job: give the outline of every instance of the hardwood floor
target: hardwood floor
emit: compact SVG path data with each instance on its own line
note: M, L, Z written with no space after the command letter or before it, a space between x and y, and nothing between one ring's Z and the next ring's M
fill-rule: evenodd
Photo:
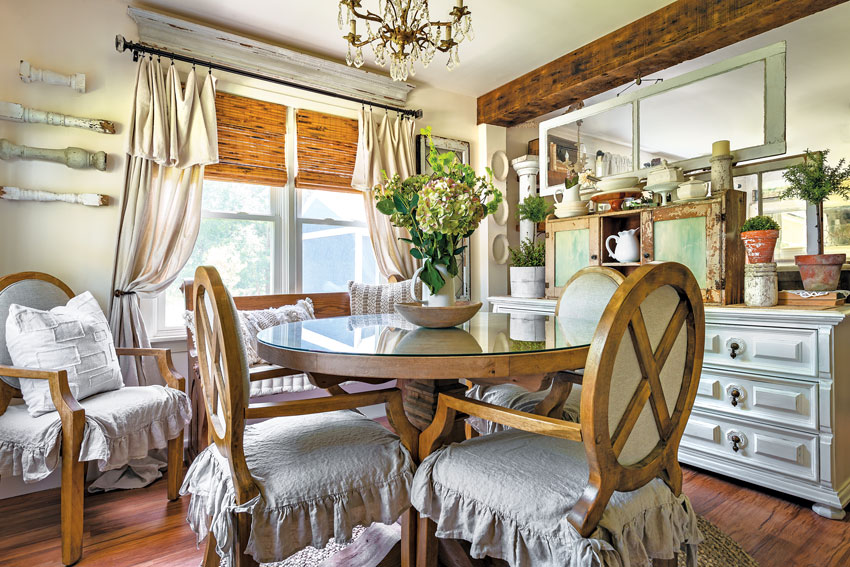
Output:
M845 567L850 565L850 518L840 521L823 519L812 512L808 503L794 500L691 469L685 469L685 489L698 513L703 515L736 540L764 567ZM166 498L166 482L161 480L144 489L85 496L84 556L78 566L87 567L197 567L203 553L196 549L194 536L185 521L188 497L169 503ZM52 490L0 501L0 567L59 566L59 491Z

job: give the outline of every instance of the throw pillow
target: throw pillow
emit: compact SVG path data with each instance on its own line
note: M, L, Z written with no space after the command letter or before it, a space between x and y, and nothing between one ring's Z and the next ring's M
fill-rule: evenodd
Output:
M98 393L119 389L124 386L111 332L106 318L98 303L89 291L68 300L68 304L44 311L15 304L11 304L6 322L6 334L7 346L14 366L46 370L67 370L70 392L76 399L81 400ZM36 379L20 379L21 391L30 415L35 417L55 410L47 381Z
M267 363L257 354L257 335L261 330L285 323L303 321L315 319L314 307L311 298L306 298L291 305L261 310L238 311L240 329L246 349L247 362L249 366ZM190 311L184 311L184 321L194 341L195 335L194 313Z
M408 303L413 301L410 290L410 279L398 283L380 284L367 284L348 281L351 315L360 315L390 313L395 313L394 304L399 303ZM417 286L422 285L418 281Z

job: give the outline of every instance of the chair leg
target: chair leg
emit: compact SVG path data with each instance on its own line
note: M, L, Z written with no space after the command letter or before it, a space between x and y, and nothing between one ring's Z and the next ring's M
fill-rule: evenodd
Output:
M416 563L416 545L417 525L418 515L412 507L402 514L401 521L402 530L401 535L401 567L414 567Z
M182 431L176 438L168 441L167 460L167 496L168 500L173 501L179 498L179 490L182 483L183 475L183 463L184 465L183 452L184 435Z
M656 559L658 558L652 560L652 567L678 567L678 554L675 554L672 559Z
M232 567L259 567L259 565L253 557L245 552L250 535L251 527L251 515L247 513L238 513L236 516L236 538L238 549L235 555L236 561Z
M217 543L215 537L212 533L209 533L207 537L207 543L205 547L205 551L203 560L202 567L219 567L220 563L220 558L216 550Z
M436 536L436 524L430 519L420 515L418 519L417 546L417 554L416 567L438 567L438 542Z
M83 418L74 420L73 427L66 427L63 423L62 438L62 458L60 499L61 519L62 561L64 565L72 565L81 559L82 553L84 497L85 479L85 463L79 461L80 450L85 422Z

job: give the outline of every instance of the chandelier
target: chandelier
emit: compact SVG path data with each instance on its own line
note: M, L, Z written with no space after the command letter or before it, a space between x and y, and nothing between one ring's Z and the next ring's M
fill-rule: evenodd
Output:
M437 51L448 54L447 68L451 71L459 65L458 45L465 39L472 40L474 36L471 20L471 13L462 0L456 0L456 5L449 13L450 21L430 21L428 0L378 0L378 14L362 8L360 0L340 0L339 6L338 25L342 31L348 26L349 33L343 37L348 41L347 63L359 68L364 62L362 47L371 44L377 64L383 67L389 58L392 80L403 81L415 74L414 62L420 61L427 68ZM365 28L365 36L358 35L357 23L358 19Z

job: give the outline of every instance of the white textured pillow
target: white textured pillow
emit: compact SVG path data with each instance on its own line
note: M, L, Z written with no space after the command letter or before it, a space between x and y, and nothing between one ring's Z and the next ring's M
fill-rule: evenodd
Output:
M240 328L246 349L247 361L249 365L266 364L264 360L260 358L257 352L257 335L261 330L285 323L303 321L315 319L314 307L311 298L306 298L291 305L261 310L238 311ZM184 311L184 322L189 329L193 340L195 340L195 332L194 313L190 311Z
M106 318L98 303L89 291L68 300L68 304L44 311L15 304L11 304L6 322L6 336L7 346L14 366L47 370L67 370L70 389L74 397L79 400L101 392L120 389L124 386L111 332ZM21 390L30 415L35 417L55 410L47 381L36 379L20 379Z
M350 299L350 307L351 315L360 315L390 313L395 313L394 304L399 303L408 303L413 302L410 287L410 279L398 283L378 284L367 284L349 281L348 288ZM417 281L417 293L421 293L421 281Z

